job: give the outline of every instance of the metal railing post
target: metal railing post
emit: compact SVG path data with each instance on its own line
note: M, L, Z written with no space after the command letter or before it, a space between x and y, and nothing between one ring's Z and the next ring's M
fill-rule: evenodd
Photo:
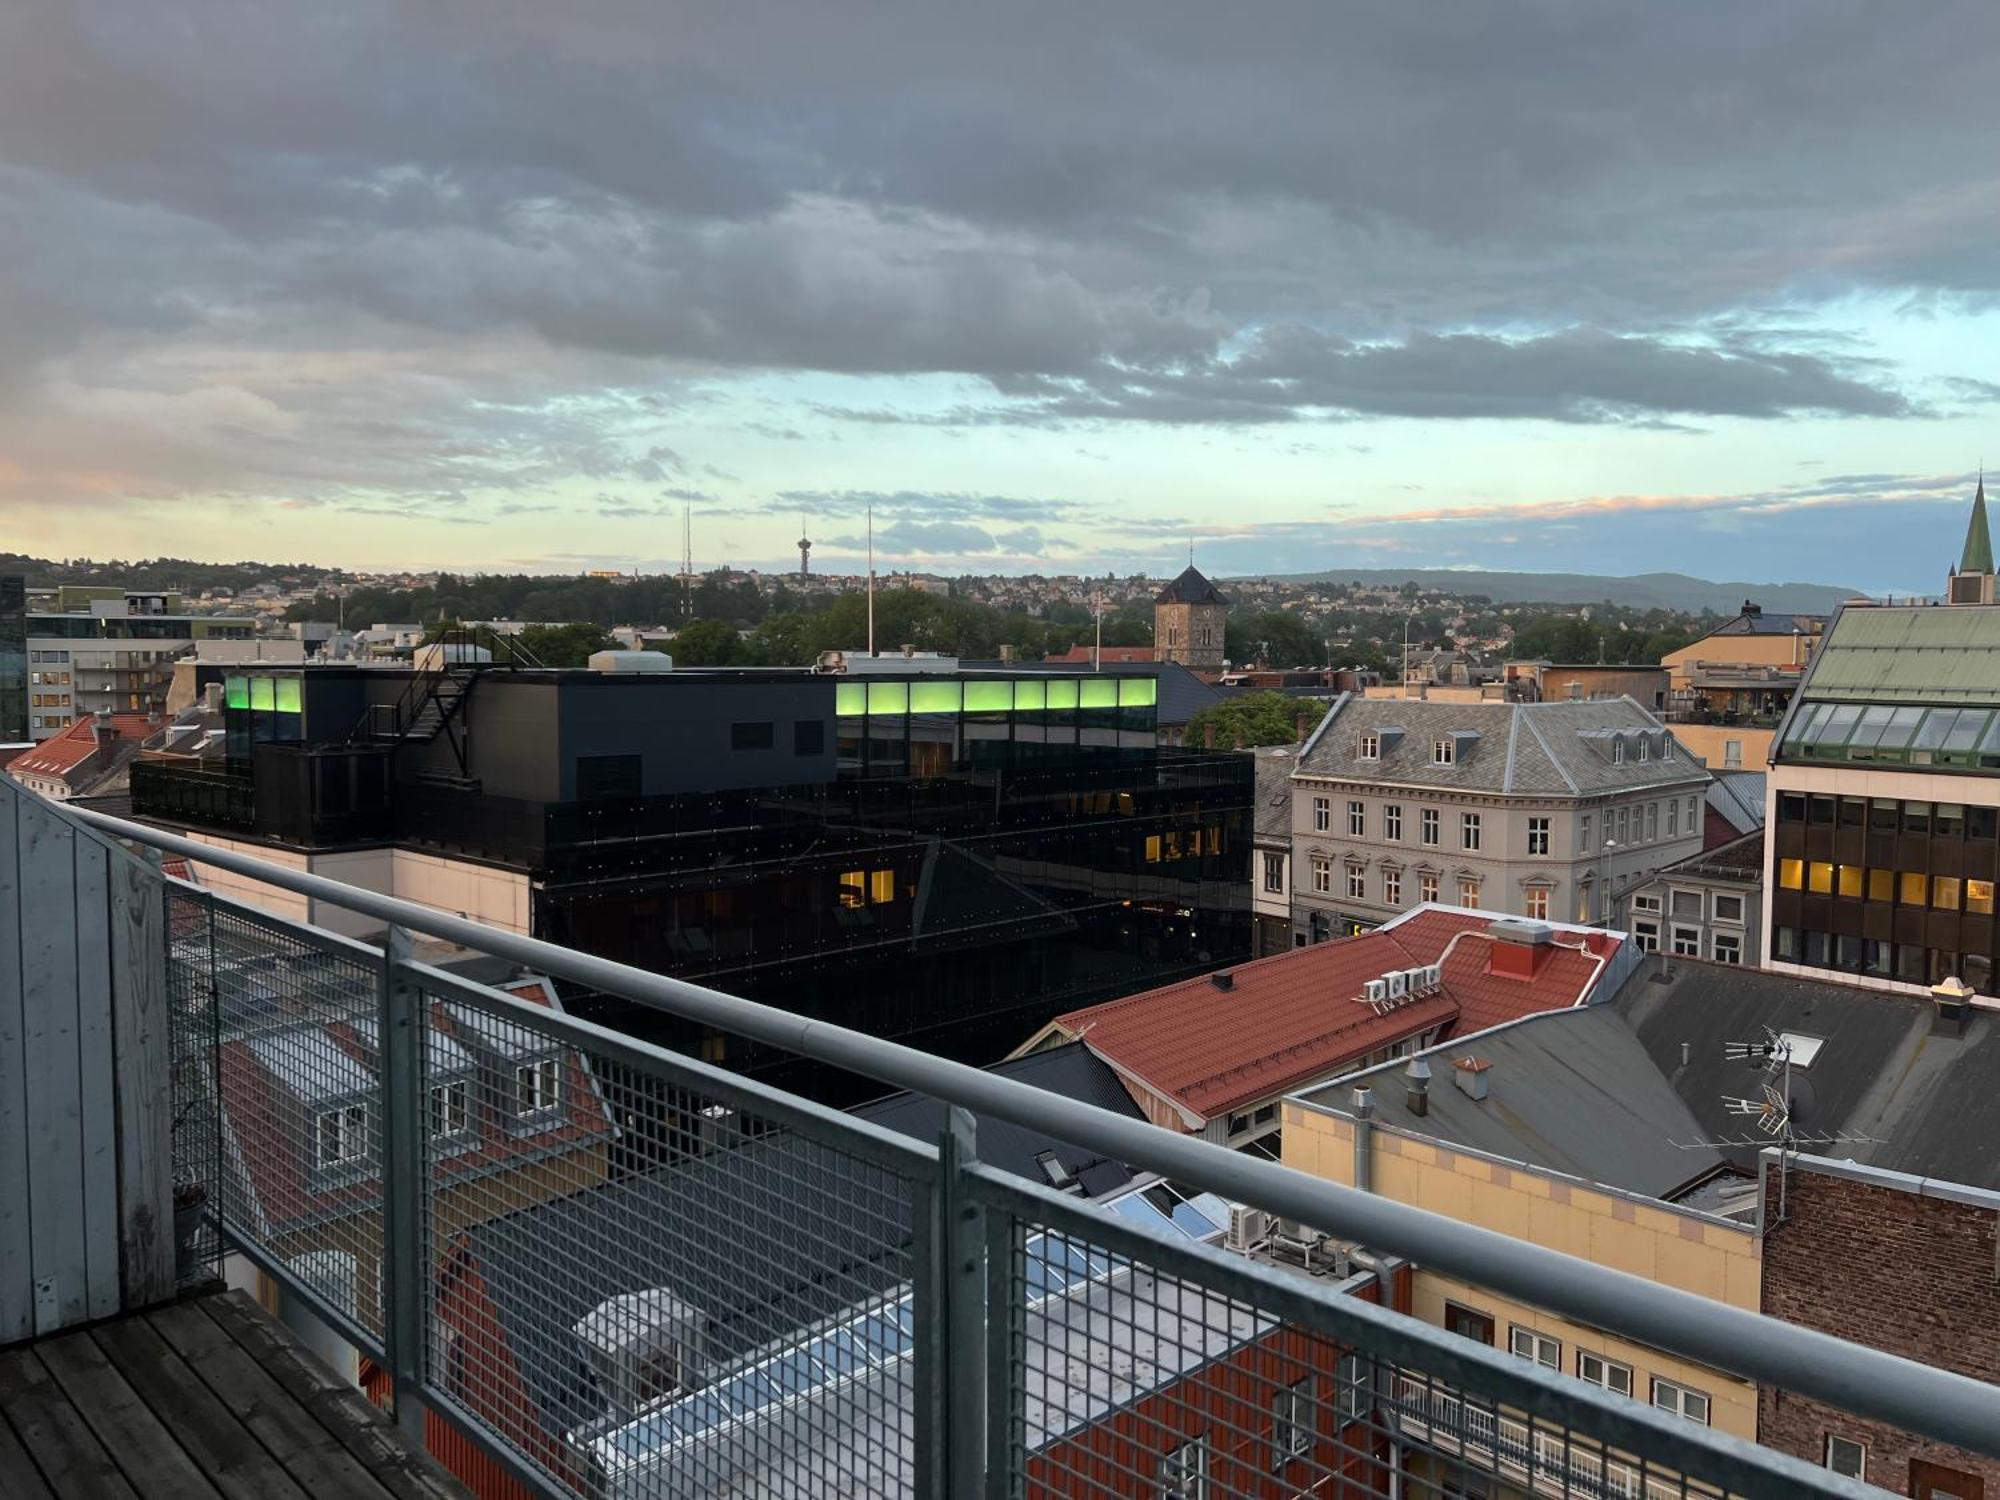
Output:
M985 1211L965 1192L964 1166L976 1161L976 1124L970 1112L954 1105L939 1136L938 1181L930 1200L935 1215L918 1244L929 1251L919 1263L918 1274L931 1280L931 1295L921 1298L914 1367L918 1432L918 1494L945 1497L973 1496L983 1487L986 1461L986 1404Z
M428 1305L428 1272L424 1241L427 1215L426 1132L421 995L401 968L413 952L408 930L393 924L384 933L379 1016L379 1072L382 1106L380 1143L383 1223L381 1287L385 1350L393 1380L395 1420L409 1442L424 1448L424 1405L421 1393L425 1376Z

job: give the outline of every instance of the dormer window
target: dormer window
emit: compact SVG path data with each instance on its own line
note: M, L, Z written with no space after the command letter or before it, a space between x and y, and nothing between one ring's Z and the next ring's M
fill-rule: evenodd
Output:
M515 1115L524 1119L554 1111L560 1106L561 1063L558 1057L547 1057L518 1065L515 1069Z
M1364 760L1379 760L1381 748L1380 736L1373 733L1359 735L1357 758Z
M1454 765L1456 757L1456 741L1450 738L1438 738L1433 741L1433 761L1435 765L1445 766Z
M430 1089L430 1124L433 1137L442 1138L463 1134L470 1127L469 1098L469 1085L464 1079L433 1084Z
M1650 743L1645 737L1641 737L1638 743L1638 758L1642 763L1650 759Z
M1626 758L1624 741L1615 738L1612 742L1612 761L1614 765L1623 764Z
M368 1117L366 1104L352 1104L318 1112L316 1124L316 1151L319 1168L325 1169L361 1161L368 1156Z

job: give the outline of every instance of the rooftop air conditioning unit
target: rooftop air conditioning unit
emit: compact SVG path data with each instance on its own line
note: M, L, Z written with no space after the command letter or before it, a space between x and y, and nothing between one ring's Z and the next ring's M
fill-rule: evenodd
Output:
M1382 979L1373 979L1366 982L1364 993L1364 997L1370 1004L1380 1004L1388 999L1388 990L1386 981Z
M1265 1211L1241 1204L1231 1205L1230 1218L1225 1244L1231 1250L1247 1253L1263 1241L1269 1228L1269 1217Z
M1402 998L1406 991L1406 976L1402 970L1388 972L1383 978L1388 998L1395 999Z
M1407 993L1413 996L1426 994L1432 987L1428 977L1429 971L1427 967L1417 966L1404 971Z
M1442 984L1442 964L1433 964L1424 967L1425 983L1427 988L1436 988Z

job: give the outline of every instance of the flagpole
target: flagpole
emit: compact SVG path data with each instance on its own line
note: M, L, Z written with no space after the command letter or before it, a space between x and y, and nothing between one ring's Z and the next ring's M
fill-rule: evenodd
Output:
M875 646L874 613L873 607L875 575L872 546L872 502L867 510L867 654L872 658L876 655Z

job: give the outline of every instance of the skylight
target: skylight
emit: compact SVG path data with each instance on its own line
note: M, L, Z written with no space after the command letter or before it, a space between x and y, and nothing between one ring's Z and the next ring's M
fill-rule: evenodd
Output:
M1824 1039L1793 1032L1780 1032L1780 1040L1790 1046L1790 1065L1795 1068L1810 1068L1824 1044Z

